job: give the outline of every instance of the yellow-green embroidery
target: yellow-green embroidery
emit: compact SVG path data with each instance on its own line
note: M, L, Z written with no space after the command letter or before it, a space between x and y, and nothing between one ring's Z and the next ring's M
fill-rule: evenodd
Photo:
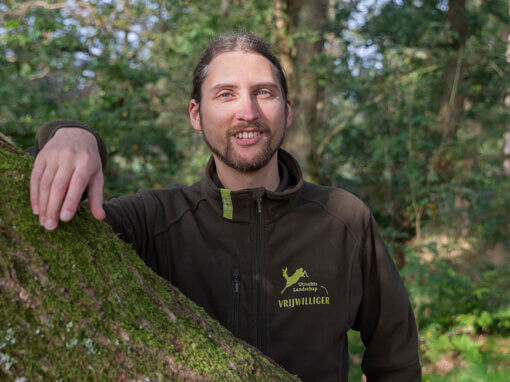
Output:
M308 277L308 275L306 271L302 268L297 269L292 276L289 277L287 274L287 268L283 268L285 269L282 269L283 273L283 276L286 280L286 285L282 291L281 290L281 294L289 287L295 284L299 281L300 278L304 277Z
M291 276L288 275L287 268L282 268L283 279L284 277L286 284L281 293L282 295L288 288L292 287L290 296L286 298L277 300L279 308L294 308L315 305L330 305L332 300L326 287L313 280L310 280L307 271L302 268L298 268ZM303 278L308 278L308 280L299 281Z

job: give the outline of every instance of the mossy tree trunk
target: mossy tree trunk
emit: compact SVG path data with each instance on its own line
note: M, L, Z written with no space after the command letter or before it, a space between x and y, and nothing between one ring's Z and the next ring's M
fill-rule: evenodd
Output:
M40 227L29 206L29 177L32 159L11 147L0 137L0 380L34 381L41 380L139 380L143 381L178 380L297 380L255 349L234 336L166 281L152 272L129 246L116 238L107 225L94 220L84 208L80 209L75 219L54 232L47 232Z

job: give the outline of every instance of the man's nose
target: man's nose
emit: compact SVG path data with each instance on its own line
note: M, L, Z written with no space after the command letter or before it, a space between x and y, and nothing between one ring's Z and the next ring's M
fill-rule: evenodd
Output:
M244 121L249 122L256 120L260 117L260 113L259 106L256 99L250 95L248 95L241 98L239 104L238 111L237 109L236 115L237 119Z

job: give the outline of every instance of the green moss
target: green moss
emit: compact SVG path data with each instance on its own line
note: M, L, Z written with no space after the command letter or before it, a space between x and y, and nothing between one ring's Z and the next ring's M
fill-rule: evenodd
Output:
M41 228L29 205L29 179L32 159L0 148L0 284L2 308L0 314L0 380L13 380L24 377L30 380L120 379L157 380L298 380L274 365L257 350L236 338L166 281L157 276L143 263L129 246L116 238L108 226L95 220L85 208L80 208L72 222L62 225L55 232L48 232Z

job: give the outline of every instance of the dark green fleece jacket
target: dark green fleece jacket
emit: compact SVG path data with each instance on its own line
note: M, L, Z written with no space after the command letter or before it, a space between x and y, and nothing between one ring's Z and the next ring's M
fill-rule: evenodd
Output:
M230 192L219 187L214 161L210 160L203 179L192 186L172 185L156 190L142 190L136 194L113 199L105 203L106 220L123 240L132 244L143 260L157 273L167 279L235 334L258 348L288 370L308 381L347 381L349 364L347 330L359 330L366 349L361 366L369 381L416 382L421 380L416 324L406 291L369 210L361 201L346 191L304 182L297 162L286 152L281 149L278 153L279 166L283 181L276 192L258 188Z

